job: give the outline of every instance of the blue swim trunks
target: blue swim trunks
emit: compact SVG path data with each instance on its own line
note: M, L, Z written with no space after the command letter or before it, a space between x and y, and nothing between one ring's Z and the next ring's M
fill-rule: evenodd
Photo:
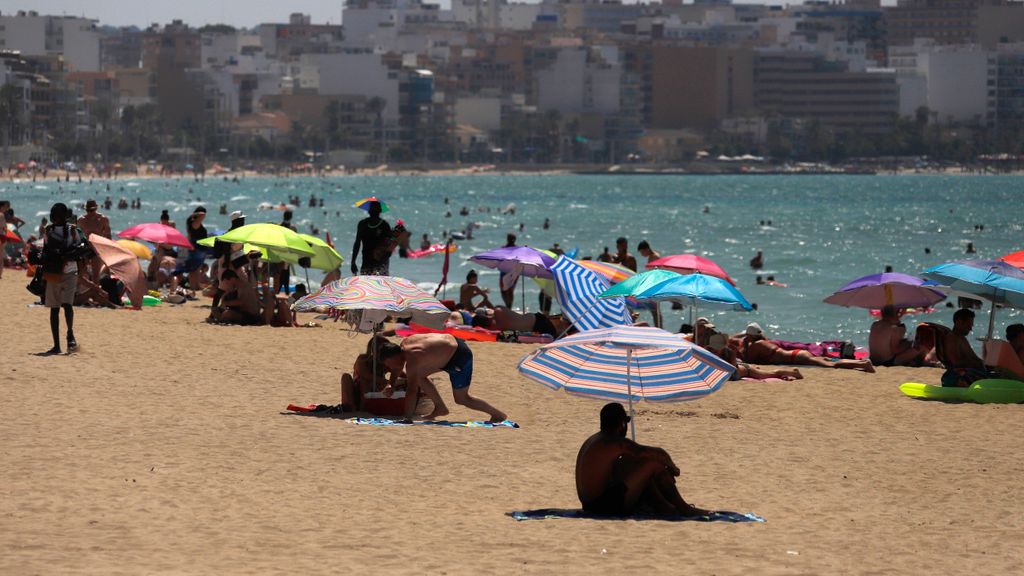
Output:
M449 374L451 383L453 390L468 388L471 384L473 368L473 357L470 349L463 339L456 338L457 347L449 362L441 369Z

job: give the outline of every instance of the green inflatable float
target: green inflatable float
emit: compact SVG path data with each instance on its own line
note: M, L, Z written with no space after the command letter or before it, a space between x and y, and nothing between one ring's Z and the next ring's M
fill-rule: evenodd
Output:
M977 381L969 387L946 387L930 385L919 383L905 383L900 386L901 392L910 397L919 399L962 402L1012 404L1024 402L1024 382L1015 380L1003 379L987 379Z

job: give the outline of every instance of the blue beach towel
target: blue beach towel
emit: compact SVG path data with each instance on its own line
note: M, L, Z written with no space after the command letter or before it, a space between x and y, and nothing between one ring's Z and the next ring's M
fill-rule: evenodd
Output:
M742 523L750 522L765 523L765 519L754 514L748 514L726 511L716 511L709 515L699 516L664 516L640 514L622 517L593 514L586 512L581 509L566 509L549 508L533 510L509 512L505 514L517 521L568 518L599 520L656 520L674 522L688 521Z
M455 421L420 421L398 420L376 417L355 417L347 420L354 424L377 426L432 426L455 427L482 428L519 428L518 424L509 420L497 423L481 421L469 421L465 422Z

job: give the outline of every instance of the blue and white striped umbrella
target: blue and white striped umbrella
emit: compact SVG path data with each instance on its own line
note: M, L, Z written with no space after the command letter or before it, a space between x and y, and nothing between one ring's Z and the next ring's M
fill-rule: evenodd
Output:
M632 324L632 319L626 307L624 298L598 299L599 295L609 288L609 283L604 278L567 257L561 255L550 268L555 278L557 298L565 316L569 318L579 330L590 330Z
M715 391L732 375L734 368L726 361L678 335L654 327L620 326L612 328L585 331L542 346L523 359L518 367L521 374L553 389L563 388L568 393L599 399L627 400L632 419L633 401L670 402L698 399Z

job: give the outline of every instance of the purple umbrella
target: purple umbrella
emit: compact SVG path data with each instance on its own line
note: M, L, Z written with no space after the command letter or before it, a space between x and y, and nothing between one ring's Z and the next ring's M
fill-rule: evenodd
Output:
M899 308L907 308L928 307L946 298L943 293L929 287L925 280L909 275L897 273L882 273L861 277L845 285L838 291L824 299L825 303L848 307L857 307L871 309L879 309L889 304Z
M495 268L504 274L502 288L507 289L515 285L516 280L521 276L544 278L554 278L550 268L555 263L555 258L537 250L526 246L514 246L495 249L479 253L469 258L470 261L480 264L489 268ZM525 313L525 287L524 285L523 309Z

